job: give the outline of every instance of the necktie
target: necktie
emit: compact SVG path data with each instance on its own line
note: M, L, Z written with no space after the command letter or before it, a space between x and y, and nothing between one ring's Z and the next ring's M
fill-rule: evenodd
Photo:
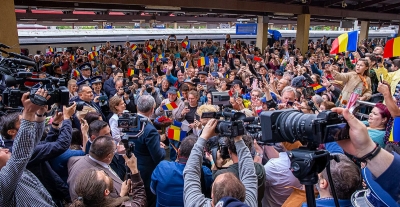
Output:
M111 168L112 167L108 165L109 170L117 177L119 177L115 171Z

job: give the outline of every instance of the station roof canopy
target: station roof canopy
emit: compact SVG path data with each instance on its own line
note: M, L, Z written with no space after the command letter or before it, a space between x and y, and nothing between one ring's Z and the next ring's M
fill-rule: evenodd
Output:
M323 22L327 25L332 25L337 24L342 20L361 20L370 21L371 25L376 24L399 24L400 20L400 2L397 0L200 0L202 1L188 0L184 1L180 0L99 0L14 0L15 4L17 20L19 23L30 20L38 22L42 21L77 22L98 22L102 21L121 22L133 22L141 20L147 21L152 20L163 22L234 22L238 19L253 21L259 16L270 16L270 22L282 22L295 23L298 14L311 14L311 22Z

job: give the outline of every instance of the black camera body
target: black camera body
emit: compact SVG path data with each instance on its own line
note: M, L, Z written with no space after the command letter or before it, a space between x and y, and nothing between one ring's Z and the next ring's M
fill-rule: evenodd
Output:
M242 120L245 118L245 114L244 114L240 112L229 112L229 109L221 112L203 112L202 114L202 118L212 118L219 119L223 116L225 120L219 120L215 129L215 133L220 134L218 135L223 136L233 138L237 136L240 136L245 134L245 130L244 125Z
M151 92L152 94L153 87L151 85L147 84L145 85L146 89L146 92L150 94Z
M328 111L321 111L318 115L312 114L306 114L290 109L288 110L266 111L261 113L261 127L263 132L261 141L265 143L288 142L292 143L298 140L318 144L342 140L345 139L349 139L349 126L343 117L338 115L336 112Z
M118 128L122 128L122 131L129 131L132 129L137 129L140 124L140 120L138 118L136 114L127 113L123 113L118 119Z

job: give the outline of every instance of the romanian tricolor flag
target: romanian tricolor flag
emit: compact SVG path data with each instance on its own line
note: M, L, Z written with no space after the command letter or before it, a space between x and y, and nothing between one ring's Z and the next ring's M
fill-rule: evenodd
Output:
M177 108L178 107L176 103L175 102L171 102L171 103L163 105L162 108L165 110L172 110Z
M75 62L75 56L73 55L71 55L69 59L70 59L71 62Z
M149 67L148 67L145 69L146 73L150 73L151 71L150 65Z
M185 69L189 68L189 61L186 61L185 65Z
M317 83L312 84L310 85L312 86L314 91L316 92L314 93L321 93L326 90L326 88Z
M336 54L347 51L357 51L358 33L358 31L355 31L351 32L345 33L341 35L333 41L332 46L330 53L331 54Z
M180 91L177 91L177 97L180 98L182 97Z
M156 59L154 55L151 59L151 62L156 62Z
M133 44L129 47L134 51L137 49L137 45L135 44Z
M186 136L187 132L181 130L182 123L174 120L173 125L171 125L167 132L167 136L169 139L181 142Z
M400 141L400 117L395 117L393 121L393 127L389 137L389 142L394 142L399 143Z
M182 48L186 48L190 47L189 44L189 42L188 41L184 41L181 43L182 47Z
M146 48L149 52L150 51L154 48L153 47L150 43L149 46L148 44Z
M76 68L73 72L73 77L77 77L76 78L80 77L80 73Z
M197 65L198 67L203 66L206 64L205 59L204 57L200 57L197 62Z
M142 55L143 60L148 58L146 54L144 52Z
M91 49L91 51L96 51L96 46L92 46Z
M130 68L129 68L127 72L127 77L132 77L130 76L134 75L134 69Z
M383 57L386 58L394 57L399 56L400 56L400 37L396 37L398 38L394 38L387 41L385 46L384 51Z
M97 51L93 51L92 53L94 57L97 57L98 56L98 52Z
M95 57L93 53L89 53L88 56L89 61L95 60L94 59Z

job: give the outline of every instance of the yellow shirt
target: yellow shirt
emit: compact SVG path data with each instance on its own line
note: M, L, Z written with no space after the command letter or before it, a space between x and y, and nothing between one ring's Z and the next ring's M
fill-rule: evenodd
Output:
M387 80L388 72L386 68L382 67L375 69L374 70L379 81L380 81L380 75L383 75L383 79L386 80Z

